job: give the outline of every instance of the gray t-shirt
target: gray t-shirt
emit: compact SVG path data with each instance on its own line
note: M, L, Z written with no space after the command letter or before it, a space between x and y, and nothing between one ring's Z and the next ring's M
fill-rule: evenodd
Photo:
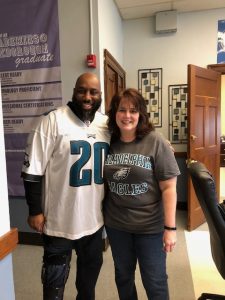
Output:
M158 182L172 178L180 174L173 152L166 141L159 133L153 131L143 138L129 143L125 143L119 140L111 145L109 153L105 162L104 172L104 176L109 189L104 202L104 214L105 224L110 227L129 232L138 233L157 233L163 230L164 222L163 204Z

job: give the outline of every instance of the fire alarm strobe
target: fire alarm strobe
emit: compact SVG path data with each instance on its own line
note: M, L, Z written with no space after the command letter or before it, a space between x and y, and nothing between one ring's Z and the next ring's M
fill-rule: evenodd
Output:
M94 54L90 54L88 55L87 56L87 66L91 68L96 68L96 55Z

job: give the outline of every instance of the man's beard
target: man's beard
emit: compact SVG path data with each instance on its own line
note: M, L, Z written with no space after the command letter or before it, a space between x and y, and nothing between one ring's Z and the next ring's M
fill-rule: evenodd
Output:
M92 122L94 118L96 112L99 108L102 100L100 96L99 99L93 101L92 107L90 110L86 110L82 108L84 102L85 104L85 101L81 101L77 100L75 95L73 95L72 100L72 107L75 113L83 122L88 121ZM89 103L89 101L86 101L86 103Z

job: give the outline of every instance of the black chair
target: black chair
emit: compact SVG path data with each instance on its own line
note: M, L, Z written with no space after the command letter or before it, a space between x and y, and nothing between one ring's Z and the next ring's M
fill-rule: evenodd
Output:
M214 180L212 175L207 169L204 164L197 161L192 162L188 163L188 172L191 177L195 192L205 217L209 230L211 251L213 260L219 272L223 279L225 279L225 221L219 209ZM214 300L225 299L225 296L214 294L203 293L197 300Z

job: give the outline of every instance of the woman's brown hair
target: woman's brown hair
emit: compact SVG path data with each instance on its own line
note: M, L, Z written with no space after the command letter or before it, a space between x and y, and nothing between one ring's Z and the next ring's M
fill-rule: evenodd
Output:
M120 103L122 99L126 99L131 102L139 113L140 114L138 123L136 131L136 138L139 139L143 138L146 135L151 131L155 129L154 128L153 124L149 121L149 117L147 111L145 100L142 95L138 92L138 90L132 88L128 88L113 96L110 104L110 108L108 112L108 123L107 123L110 133L111 131L112 136L111 140L112 142L120 138L120 130L116 123L116 113L118 109Z

